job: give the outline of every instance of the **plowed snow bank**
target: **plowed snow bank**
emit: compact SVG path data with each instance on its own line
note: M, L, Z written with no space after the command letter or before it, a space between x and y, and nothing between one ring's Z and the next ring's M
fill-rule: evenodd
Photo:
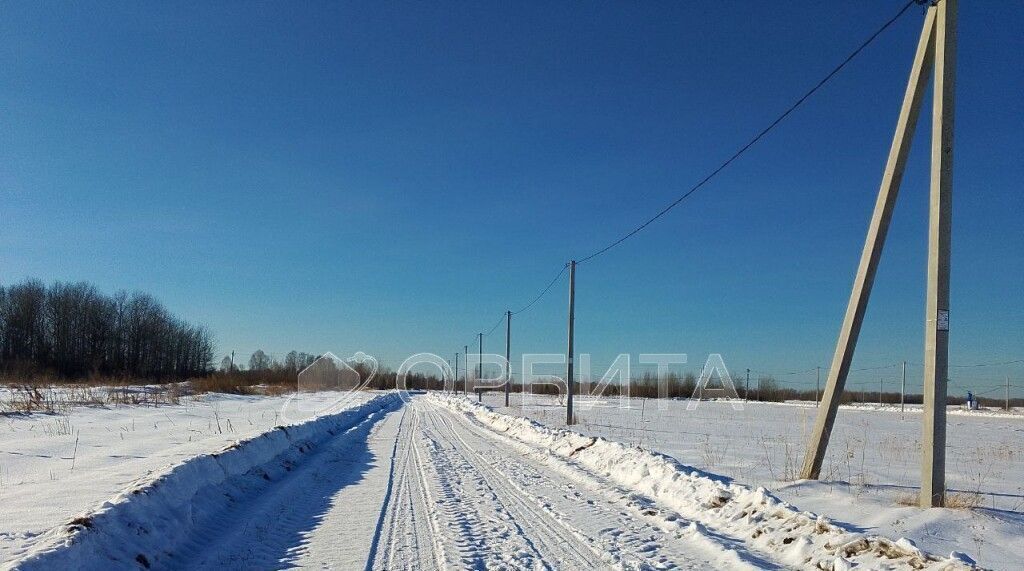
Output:
M6 565L4 569L83 569L148 568L172 554L175 548L188 537L192 525L207 512L217 508L215 499L240 486L231 486L239 479L269 479L267 467L283 465L286 472L289 464L327 439L357 424L369 415L397 405L401 400L399 393L388 393L338 413L323 416L298 424L279 427L254 437L239 441L215 453L196 456L156 473L145 476L98 508L52 530L22 558ZM224 494L217 494L219 487L224 487Z

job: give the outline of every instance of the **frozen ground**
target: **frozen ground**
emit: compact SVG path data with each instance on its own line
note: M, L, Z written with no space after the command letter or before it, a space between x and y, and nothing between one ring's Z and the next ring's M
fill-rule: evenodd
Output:
M966 509L923 510L902 504L916 502L921 429L919 408L909 407L904 415L897 408L871 406L841 407L820 482L796 481L806 441L816 413L813 403L746 403L741 412L724 402L704 402L690 412L685 401L646 400L634 399L624 406L616 399L577 399L578 421L574 430L665 453L690 466L725 476L750 486L763 486L793 505L884 536L914 538L920 547L934 553L968 552L984 566L1002 569L1024 569L1024 414L1020 412L950 410L948 421L947 481L953 501L973 507ZM518 395L512 395L512 407L505 410L503 394L485 393L484 402L500 412L526 416L551 427L564 427L565 409L556 397L528 396L524 406Z
M264 432L279 424L296 422L330 410L338 398L337 393L305 394L298 401L286 398L213 394L182 398L179 405L145 406L72 406L68 414L0 415L0 505L4 513L0 519L0 561L7 561L21 554L40 534L106 501L146 474L200 454L214 452L235 441ZM0 400L9 401L11 394L4 388ZM358 394L355 402L369 398L369 394Z
M280 413L286 399L216 396L175 406L76 409L69 418L41 415L10 417L5 451L26 462L3 490L6 536L3 567L26 569L78 568L89 569L262 569L287 567L353 569L657 569L689 568L772 569L962 569L969 560L948 550L924 553L900 532L890 536L842 517L820 517L779 501L764 489L741 485L635 446L547 428L516 416L498 414L460 398L392 393L361 393L356 400L330 407L338 393L308 396L304 415ZM533 410L541 414L555 403L536 402Z

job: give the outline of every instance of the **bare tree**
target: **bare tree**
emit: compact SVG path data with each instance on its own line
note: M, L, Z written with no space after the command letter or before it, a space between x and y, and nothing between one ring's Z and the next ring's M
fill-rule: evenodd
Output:
M0 286L0 370L19 373L52 372L67 377L80 377L92 374L159 379L167 377L178 378L206 373L213 359L213 342L209 331L202 327L188 324L173 316L157 301L147 294L118 292L111 296L103 295L91 284L57 282L48 288L36 279L4 288Z
M266 355L262 349L257 349L251 356L249 360L249 369L252 371L260 371L270 369L272 363L270 358Z

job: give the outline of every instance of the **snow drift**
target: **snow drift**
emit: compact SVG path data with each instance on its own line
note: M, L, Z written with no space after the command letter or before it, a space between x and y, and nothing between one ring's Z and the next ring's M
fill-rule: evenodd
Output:
M597 437L591 437L567 430L549 428L525 418L496 413L485 406L460 398L433 396L433 401L465 415L490 429L522 442L541 448L558 457L568 459L621 485L656 500L690 521L691 531L699 532L699 524L740 539L755 549L789 567L830 571L860 568L951 570L973 568L973 560L957 551L944 558L925 553L907 539L892 540L878 535L856 533L813 513L800 511L774 497L764 488L754 489L686 467L668 456Z
M377 396L361 405L289 426L280 426L254 437L236 442L215 453L199 455L138 479L126 490L95 509L49 531L21 558L5 565L3 569L80 569L147 568L168 565L167 559L186 538L198 518L216 508L215 504L246 480L270 480L269 472L290 471L290 464L329 438L357 425L369 416L398 405L402 396L393 392Z

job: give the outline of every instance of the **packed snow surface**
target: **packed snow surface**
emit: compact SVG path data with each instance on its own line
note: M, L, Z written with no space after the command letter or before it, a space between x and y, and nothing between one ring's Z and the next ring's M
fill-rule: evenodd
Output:
M882 502L880 492L861 492L869 507L860 509L845 493L825 489L854 487L846 483L787 483L772 473L780 468L751 468L739 477L728 463L749 453L742 447L709 459L724 471L692 461L691 452L706 449L679 416L646 407L642 425L629 426L631 415L595 400L579 410L582 422L569 431L557 426L557 401L538 396L507 410L479 405L463 397L357 392L339 399L339 393L305 395L299 404L286 397L231 397L217 394L159 407L75 408L69 416L32 414L7 417L8 431L0 441L17 478L3 481L4 539L0 566L22 569L265 569L286 567L352 569L965 569L975 556L986 566L1019 569L1019 559L993 549L979 555L968 538L947 538L921 537L920 514L930 514L939 536L961 528L951 513L974 517L980 509L924 510ZM904 531L871 523L865 511L909 510L916 523ZM706 408L701 430L720 428L742 441L742 424L730 424L723 412ZM763 405L760 410L784 410L790 426L801 408ZM755 479L783 486L771 492ZM599 431L619 431L606 440ZM886 471L864 468L866 474Z

